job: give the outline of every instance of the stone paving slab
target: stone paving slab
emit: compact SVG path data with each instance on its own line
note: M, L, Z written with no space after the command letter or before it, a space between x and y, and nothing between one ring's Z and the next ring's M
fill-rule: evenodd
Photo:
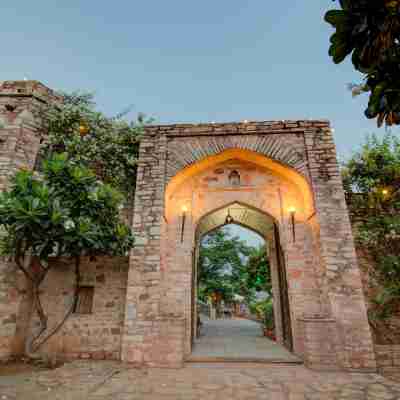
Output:
M281 345L263 336L260 323L245 319L233 318L231 319L203 320L200 338L195 341L194 348L190 360L195 361L203 361L207 360L214 361L222 360L231 361L262 361L292 363L290 362L299 363L301 360Z
M255 400L259 399L288 400L343 400L347 399L362 400L400 400L400 382L396 382L375 374L311 371L301 365L292 365L288 366L253 364L190 364L181 369L133 369L116 362L94 361L77 361L63 366L55 370L43 372L38 372L10 377L0 377L0 400L137 400L170 400L174 399L191 400Z

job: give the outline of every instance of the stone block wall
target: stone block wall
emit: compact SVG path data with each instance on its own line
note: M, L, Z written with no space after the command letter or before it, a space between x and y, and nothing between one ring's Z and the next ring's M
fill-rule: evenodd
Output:
M192 125L188 124L149 127L141 144L133 226L139 244L132 253L127 295L127 306L122 356L127 361L150 362L146 343L150 334L156 347L161 345L163 338L144 326L169 317L168 313L177 317L183 316L182 306L188 302L190 287L189 274L180 275L176 263L170 261L173 248L167 238L170 232L178 237L179 224L178 217L171 218L165 210L171 195L188 176L189 171L201 172L206 164L214 161L231 150L238 150L251 153L254 163L258 157L276 162L270 167L278 173L289 177L302 188L306 209L296 217L299 240L305 242L304 249L308 254L299 254L299 244L289 244L285 251L286 257L296 260L297 270L288 270L289 292L294 293L297 289L296 277L314 276L309 286L311 297L296 305L296 314L307 311L310 300L317 293L323 297L322 302L315 307L327 321L335 320L335 344L337 352L336 368L372 371L376 368L372 339L367 319L362 287L332 134L328 121L273 121ZM193 229L189 228L193 218L192 214L187 218L188 229L181 247L180 263L186 262L189 271L192 250ZM183 203L192 197L188 192L186 197L171 202L171 208L177 216ZM284 193L282 210L276 219L285 225L288 220ZM319 329L320 341L326 340L326 331ZM313 239L304 241L304 236L312 234ZM296 345L306 349L307 337L303 346L300 342ZM176 295L176 303L167 301ZM316 329L311 343L315 342ZM314 351L316 346L307 346ZM168 280L176 284L165 284ZM321 319L321 315L316 315L315 319ZM313 330L306 329L305 335ZM307 184L298 183L306 180Z
M330 316L336 320L338 343L338 365L345 369L351 369L376 370L376 365L372 337L367 317L365 300L362 288L361 278L354 246L352 232L336 155L336 150L331 130L326 126L316 124L316 128L305 130L304 134L308 157L309 167L315 202L316 215L319 222L319 240L321 263L326 271L323 281L323 289L329 299Z
M59 101L58 97L49 89L37 81L2 81L0 85L0 191L8 186L10 177L20 168L33 169L40 143L40 121L38 117L44 105L50 101ZM21 304L21 296L26 289L17 270L13 264L4 259L0 259L0 358L6 358L10 355L24 351L19 337L22 335L17 335L18 326L17 321L17 316L23 308Z
M299 237L304 239L307 232L312 232L313 240L305 241L306 247L317 249L318 263L311 264L309 255L298 260L299 270L289 272L289 288L297 289L292 276L303 276L318 268L317 281L321 283L322 309L325 316L335 320L337 336L337 366L348 369L373 370L376 366L362 288L331 130L327 121L266 121L260 122L191 125L187 124L149 127L140 147L133 228L137 241L129 261L129 267L121 267L127 263L117 259L105 262L107 273L98 273L103 266L86 262L87 278L95 282L95 314L88 316L73 316L67 323L64 330L46 346L72 356L118 358L121 332L123 327L122 360L140 364L178 366L183 362L186 323L181 310L162 306L169 288L166 284L167 275L176 273L168 270L168 242L161 238L171 228L165 214L166 189L176 175L205 159L233 149L241 149L277 162L284 170L307 180L312 196L304 201L315 211L315 216L304 214L299 222ZM48 101L59 101L58 97L49 89L35 81L13 82L0 82L0 189L7 187L10 175L18 168L33 168L40 143L40 110ZM29 296L18 283L18 274L9 273L14 267L1 259L0 264L0 288L2 292L0 307L0 358L12 354L18 345L17 324L18 316L22 314L20 332L29 317L29 308L20 298ZM61 288L61 271L64 267L60 265L60 270L53 271L43 289L50 289L46 303L55 317L59 316L71 300L70 288L63 292ZM316 332L303 323L304 349L315 349ZM296 256L296 245L285 249L289 257ZM190 285L190 280L177 278L177 285ZM191 243L186 241L186 256L190 259ZM320 339L326 336L326 332L319 330ZM307 331L314 338L308 342Z
M379 373L391 375L389 374L393 373L399 373L400 369L400 344L392 345L379 345L375 344L375 351L377 364Z
M335 320L327 318L300 318L298 322L300 334L303 339L302 343L303 347L301 351L305 365L314 369L323 370L336 370L338 365L337 355L340 350L337 345L338 334Z
M51 355L59 355L69 359L82 358L107 359L120 360L121 337L123 326L128 270L128 257L98 257L92 261L87 258L82 258L81 271L81 286L94 287L93 305L91 313L87 314L72 313L58 333L53 336L40 350L41 353ZM44 309L49 318L49 324L47 332L51 331L62 319L71 306L75 288L74 262L69 259L65 258L52 262L52 267L41 287L41 298ZM34 330L38 320L34 315L30 320L30 335ZM18 316L21 321L30 317L29 311L28 314ZM24 299L29 302L29 295Z
M39 149L41 137L40 126L40 114L44 106L49 102L59 102L60 98L52 91L37 81L5 81L0 83L0 190L6 186L10 176L14 174L16 170L22 168L33 169L35 162L37 153Z

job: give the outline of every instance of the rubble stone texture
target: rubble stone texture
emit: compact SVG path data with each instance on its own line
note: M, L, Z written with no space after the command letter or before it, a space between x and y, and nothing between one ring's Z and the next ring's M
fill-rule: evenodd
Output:
M95 264L86 263L86 274L96 280L93 315L75 315L47 347L75 357L116 358L138 365L180 367L190 352L192 323L191 299L194 261L198 239L196 229L199 223L216 210L236 202L267 215L279 231L279 241L272 248L282 247L286 270L290 315L294 351L308 366L316 368L376 371L376 363L352 236L331 130L328 121L276 121L190 125L186 124L148 127L141 143L133 223L136 245L129 258L128 272L124 266L127 260L99 261ZM59 99L49 89L34 81L4 82L0 84L0 187L5 188L10 176L17 168L33 168L40 141L40 121L37 115L41 105ZM0 357L21 351L22 335L30 325L23 289L7 260L0 262ZM54 309L54 315L62 314L62 304L68 307L71 278L60 298L61 276L53 274L45 284L47 288L59 288L57 296L51 289L44 301ZM234 170L240 173L240 185L232 185L228 175ZM290 207L295 207L295 239L292 235ZM182 206L187 208L184 231L182 232Z

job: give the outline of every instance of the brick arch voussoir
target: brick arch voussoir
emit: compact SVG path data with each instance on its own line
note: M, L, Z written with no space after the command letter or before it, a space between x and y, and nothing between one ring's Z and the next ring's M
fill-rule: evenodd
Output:
M222 138L218 137L203 139L205 138L198 138L187 141L182 140L169 148L167 162L167 171L168 179L172 178L182 170L208 157L216 155L227 150L236 149L249 150L269 158L295 170L307 179L309 179L306 161L303 152L297 151L294 146L279 138L271 136L251 137L232 136Z

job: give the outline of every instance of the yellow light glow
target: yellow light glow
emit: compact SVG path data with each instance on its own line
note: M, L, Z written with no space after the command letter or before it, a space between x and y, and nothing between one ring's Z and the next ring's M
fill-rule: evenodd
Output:
M89 130L89 129L86 125L82 124L79 127L79 131L81 136L83 136L87 134Z
M185 205L184 204L181 208L182 212L185 213L188 211L188 207Z
M387 195L388 194L388 190L387 189L383 189L382 192L383 195Z
M260 166L272 171L277 175L287 180L293 184L298 188L299 192L303 194L304 198L304 210L302 210L305 215L311 215L314 211L314 205L311 188L307 180L295 170L287 166L285 166L269 158L249 150L239 149L229 149L215 155L212 155L204 158L178 172L169 182L166 189L166 199L170 200L172 196L179 186L183 184L186 180L205 171L213 166L229 160L236 159L242 161L246 161ZM176 208L173 203L172 207Z
M293 206L292 206L288 208L289 213L295 213L296 212L296 208Z

